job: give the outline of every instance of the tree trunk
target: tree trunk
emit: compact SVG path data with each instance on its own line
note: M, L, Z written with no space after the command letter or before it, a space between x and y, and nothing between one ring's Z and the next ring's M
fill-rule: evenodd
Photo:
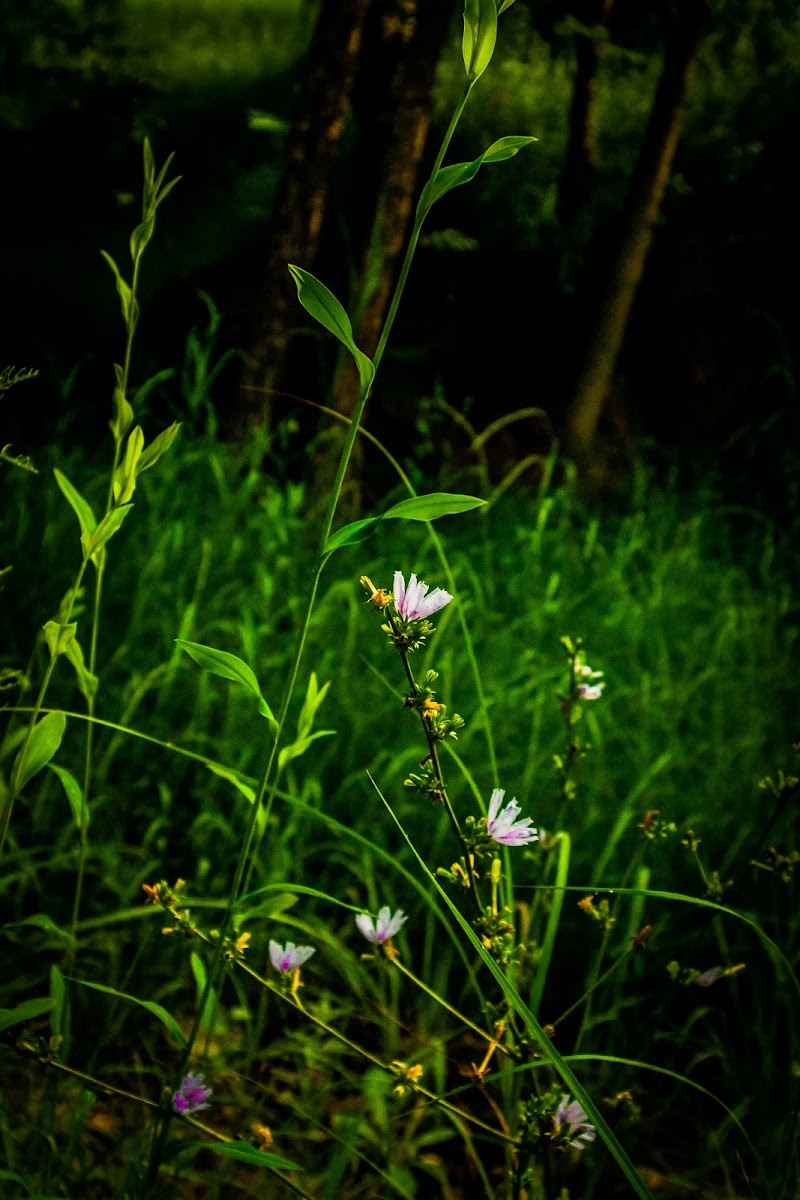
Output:
M452 0L384 0L380 7L375 47L363 55L366 87L354 103L364 105L362 156L376 164L371 175L376 185L370 198L372 211L364 213L367 236L360 245L354 309L357 345L368 355L374 354L385 320L412 222L419 188L419 173L431 120L435 72L448 31L453 9ZM345 427L337 422L318 446L315 462L315 490L325 492L335 473ZM358 376L350 355L343 355L332 391L331 407L348 416L354 411L359 389ZM352 513L359 508L358 457L355 453L346 487L345 501Z
M712 0L678 0L672 27L666 40L663 68L631 183L621 239L610 273L575 391L565 418L565 447L579 465L588 463L597 426L610 389L634 299L644 268L678 141L684 101L711 12Z
M576 32L575 50L576 64L568 123L568 141L558 189L558 216L564 222L570 221L588 202L596 170L596 130L594 110L597 71L603 43L591 35L596 27L607 25L614 0L583 0L572 8L574 16L585 28Z
M299 310L295 288L286 265L291 262L309 270L313 266L327 205L333 168L336 161L356 75L365 22L372 0L324 0L308 56L271 224L271 234L250 354L244 369L236 422L241 432L263 423L268 416L270 390L275 388L286 359L293 327L298 324Z

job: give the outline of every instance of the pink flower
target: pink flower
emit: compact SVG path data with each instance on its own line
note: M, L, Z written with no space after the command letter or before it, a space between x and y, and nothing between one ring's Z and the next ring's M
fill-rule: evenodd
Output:
M722 967L717 966L695 976L692 982L698 986L705 987L709 987L719 979L725 973Z
M269 954L271 963L275 970L289 972L298 968L308 960L315 952L315 948L307 946L297 946L293 943L287 942L285 947L270 939L269 946Z
M411 574L407 590L403 574L398 571L394 573L393 592L396 610L400 616L409 621L426 619L442 608L452 600L452 596L441 588L437 588L429 594L428 584L417 580L416 574Z
M497 843L516 846L533 842L539 839L539 831L532 827L532 819L517 820L521 810L515 798L500 812L505 793L502 789L494 789L491 796L487 821L487 832Z
M389 907L384 905L379 912L376 924L368 914L358 914L355 919L358 928L367 941L377 944L381 944L393 937L399 930L407 919L402 910L397 910L393 916Z
M595 1128L587 1122L587 1115L578 1102L571 1099L568 1094L564 1094L560 1102L554 1117L555 1123L559 1130L564 1126L568 1126L568 1133L576 1135L568 1142L569 1146L577 1150L582 1150L597 1137Z
M172 1105L174 1112L181 1115L187 1115L199 1111L208 1107L207 1101L213 1091L203 1085L204 1075L195 1075L187 1073L177 1091L173 1094Z

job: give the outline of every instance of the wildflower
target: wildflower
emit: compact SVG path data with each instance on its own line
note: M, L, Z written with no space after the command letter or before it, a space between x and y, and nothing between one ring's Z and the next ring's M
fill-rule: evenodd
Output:
M376 924L368 914L358 914L355 919L358 928L367 941L377 944L382 944L390 939L396 934L407 919L402 910L398 909L392 916L389 906L385 906L380 909Z
M361 576L359 580L361 584L369 594L369 601L381 610L387 607L393 600L392 594L387 592L381 588L376 588L370 578L366 576Z
M718 966L705 971L696 975L692 981L698 986L705 987L709 987L719 979L723 973L723 968Z
M487 832L498 843L509 845L521 845L538 840L539 832L532 825L532 819L516 820L521 810L515 798L500 812L500 808L505 794L504 790L494 789L491 796L487 821Z
M567 1126L565 1133L570 1136L569 1146L577 1150L582 1150L596 1138L595 1128L587 1122L586 1114L578 1102L571 1099L568 1094L563 1094L554 1117L554 1121L559 1132Z
M579 698L586 701L592 701L600 698L604 687L605 683L602 681L595 684L582 683L578 685L577 692Z
M407 590L403 574L398 571L394 573L393 590L395 606L399 615L408 621L423 620L429 617L449 603L454 598L440 587L429 593L429 586L422 581L418 581L415 573L410 576Z
M296 946L291 942L287 942L285 947L270 939L269 946L269 954L271 963L276 971L288 972L298 969L315 953L315 948L307 946Z
M174 1112L180 1115L188 1115L209 1107L207 1102L212 1093L211 1089L203 1086L204 1074L195 1075L187 1073L177 1091L173 1094L172 1105Z

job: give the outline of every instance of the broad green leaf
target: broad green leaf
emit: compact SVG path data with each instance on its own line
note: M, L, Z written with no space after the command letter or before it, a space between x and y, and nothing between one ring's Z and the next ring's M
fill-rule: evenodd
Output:
M24 927L36 928L42 931L65 941L72 941L71 933L56 924L50 916L41 913L32 915L18 922L9 923L3 927L7 929L12 929Z
M130 249L131 257L133 261L140 257L153 235L155 223L154 214L151 214L142 221L132 232L130 239Z
M43 1015L51 1010L56 1002L49 997L26 1001L12 1009L0 1008L0 1032L5 1030L25 1021L31 1020Z
M434 493L424 496L412 497L393 506L383 514L382 519L401 519L423 521L432 521L444 516L468 511L483 506L486 501L472 496L444 493Z
M77 638L73 638L68 644L65 651L65 656L75 670L79 689L86 700L91 702L96 694L98 683L98 677L87 669L85 664L83 652Z
M27 742L23 744L15 760L11 775L11 786L13 794L18 794L50 761L59 749L66 725L66 718L63 712L52 712L47 714L36 724Z
M287 1170L298 1170L303 1169L296 1164L277 1155L258 1150L249 1143L244 1141L235 1141L227 1143L198 1143L204 1150L210 1150L219 1155L257 1167L264 1167Z
M175 639L177 644L182 647L201 668L212 674L242 684L259 700L258 711L268 720L276 731L277 722L269 706L261 693L257 678L249 666L233 654L200 644L182 639Z
M364 541L370 536L376 526L382 518L377 516L358 520L342 527L329 537L325 545L323 554L327 555L344 546L356 544Z
M112 509L106 514L92 533L83 535L81 541L85 556L98 564L98 553L119 529L132 506L130 503Z
M130 501L135 489L138 463L144 447L144 434L141 426L136 425L128 437L123 457L116 470L113 483L113 497L116 504L125 505Z
M88 830L89 817L88 806L84 811L82 790L74 776L66 769L52 762L47 765L58 777L61 782L68 800L76 827L80 831L84 818Z
M105 251L101 249L101 254L109 266L114 276L118 295L120 299L122 315L126 324L130 325L136 320L138 313L138 306L128 283L124 280L114 259Z
M351 322L343 307L330 290L309 272L290 264L289 270L295 282L300 302L309 314L338 339L347 349L355 360L362 388L368 388L375 374L372 362L355 344Z
M52 659L66 652L70 642L74 639L77 627L75 623L64 624L51 620L43 626L46 642Z
M425 212L438 200L451 190L472 180L484 164L504 161L516 155L520 149L538 140L532 136L510 135L497 140L474 161L454 164L441 168L436 175L426 186L420 199L420 210Z
M187 1043L175 1018L165 1009L160 1005L152 1001L143 1000L137 997L119 991L109 986L84 980L67 977L72 982L135 1004L145 1009L160 1020L176 1043L183 1049Z
M58 468L54 468L54 473L58 486L72 507L79 521L82 535L88 536L95 530L97 523L90 505L83 498L62 472Z
M464 11L464 27L462 41L462 54L468 79L474 83L486 69L494 52L497 34L497 7L496 0L465 0Z
M167 452L175 438L180 428L180 423L175 422L156 436L150 444L144 448L136 469L137 476L154 466L163 454Z

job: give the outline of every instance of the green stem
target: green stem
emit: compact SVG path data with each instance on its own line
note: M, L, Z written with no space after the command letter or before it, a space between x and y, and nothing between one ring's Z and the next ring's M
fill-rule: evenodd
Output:
M492 1035L482 1029L448 1003L445 999L401 963L398 957L387 956L393 966L459 1021L464 1024L479 1036L494 1046L502 1053L506 1055L511 1055L511 1051L508 1047L501 1043Z

